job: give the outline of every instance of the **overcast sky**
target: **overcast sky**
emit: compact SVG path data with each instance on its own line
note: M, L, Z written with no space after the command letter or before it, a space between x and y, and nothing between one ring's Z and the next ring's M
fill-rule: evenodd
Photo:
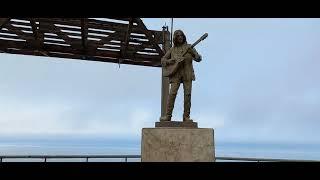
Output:
M202 128L215 128L215 141L310 143L320 143L320 85L319 81L320 73L320 19L209 19L174 19L174 30L181 29L185 32L189 43L194 43L205 31L209 34L208 38L196 46L197 51L202 55L204 61L194 64L196 80L193 84L191 116ZM152 68L124 65L119 69L117 64L42 57L5 54L1 53L0 58L0 137L34 135L45 137L51 135L77 135L134 138L138 139L141 135L141 127L154 127L154 122L160 118L161 78L161 72L159 68ZM143 19L149 29L160 30L164 24L170 25L170 18ZM174 111L173 119L181 121L183 110L183 92L180 88Z

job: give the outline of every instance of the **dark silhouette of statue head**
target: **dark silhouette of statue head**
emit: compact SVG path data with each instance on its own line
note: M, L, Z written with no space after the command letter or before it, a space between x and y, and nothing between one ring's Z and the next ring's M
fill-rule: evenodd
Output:
M173 40L174 46L179 46L188 42L186 42L186 37L182 30L176 30L173 35Z

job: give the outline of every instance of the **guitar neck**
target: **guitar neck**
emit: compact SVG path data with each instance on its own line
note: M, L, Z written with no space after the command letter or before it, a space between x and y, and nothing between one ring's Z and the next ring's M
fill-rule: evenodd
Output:
M207 37L208 35L206 32L204 35L191 45L191 48L193 48L199 43ZM183 56L187 53L189 49L187 49L183 54Z
M198 39L196 42L191 45L191 48L195 47L198 43L202 41L201 39Z
M191 45L191 48L193 48L202 40L197 40L196 42ZM189 47L183 54L183 56L186 55L189 50Z

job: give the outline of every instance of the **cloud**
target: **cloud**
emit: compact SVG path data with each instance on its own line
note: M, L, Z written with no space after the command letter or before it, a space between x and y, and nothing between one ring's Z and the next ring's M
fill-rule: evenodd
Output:
M0 135L18 135L16 136L27 134L50 136L55 135L79 135L100 136L123 137L133 136L137 137L141 136L140 132L143 127L152 127L154 122L159 117L155 116L152 109L134 107L126 111L126 114L110 113L109 109L103 111L85 110L79 107L70 105L70 107L62 103L60 104L56 104L50 103L46 105L38 104L27 105L20 102L20 105L14 104L8 105L0 104L0 113L1 117L0 122Z
M225 117L214 112L210 112L212 113L194 113L193 118L194 121L198 122L198 126L201 128L206 128L210 127L211 128L218 129L224 127L226 125L226 121Z

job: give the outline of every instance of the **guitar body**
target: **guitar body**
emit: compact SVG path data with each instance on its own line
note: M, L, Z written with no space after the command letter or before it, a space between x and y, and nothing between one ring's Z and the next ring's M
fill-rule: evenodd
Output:
M182 61L179 61L175 62L175 63L164 66L163 67L163 76L168 77L172 76L177 70Z

